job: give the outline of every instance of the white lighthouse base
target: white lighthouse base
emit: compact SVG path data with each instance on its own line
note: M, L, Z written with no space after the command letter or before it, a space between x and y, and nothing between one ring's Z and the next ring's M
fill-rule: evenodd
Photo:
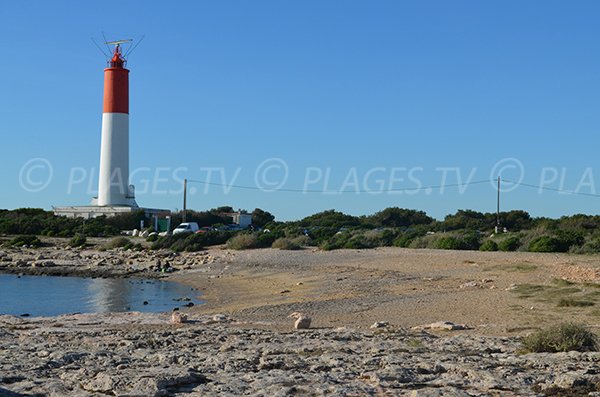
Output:
M113 206L107 205L109 206L101 206L104 207L131 207L136 209L140 209L137 203L133 197L126 197L124 201L123 205ZM97 197L96 197L91 200L91 206L100 206L99 201Z
M135 212L142 210L147 217L158 216L162 217L165 216L170 215L170 210L165 209L145 208L135 206L99 206L92 205L88 206L69 206L53 207L54 214L58 216L64 216L70 218L76 218L78 217L86 219L90 219L102 216L106 216L108 217Z

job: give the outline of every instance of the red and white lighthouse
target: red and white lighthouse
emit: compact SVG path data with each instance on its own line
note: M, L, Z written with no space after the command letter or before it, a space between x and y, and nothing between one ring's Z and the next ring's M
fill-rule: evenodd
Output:
M120 48L120 42L113 42L116 46L112 57L108 62L108 66L104 71L104 91L99 179L98 197L94 204L100 206L128 206L137 207L133 186L129 184L129 70L125 68L126 62Z

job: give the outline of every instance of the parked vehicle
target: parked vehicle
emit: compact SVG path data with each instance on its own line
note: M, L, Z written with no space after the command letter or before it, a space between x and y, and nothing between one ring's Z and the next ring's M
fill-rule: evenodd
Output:
M185 222L187 223L182 223L176 227L173 231L173 234L184 233L195 233L199 231L200 230L199 225L195 222Z

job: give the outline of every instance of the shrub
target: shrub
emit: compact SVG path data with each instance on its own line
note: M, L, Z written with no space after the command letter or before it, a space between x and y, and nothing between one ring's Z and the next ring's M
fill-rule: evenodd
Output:
M106 249L113 249L121 247L124 247L130 244L130 240L128 238L124 237L120 236L122 237L116 237L104 245L105 250Z
M506 238L498 243L498 249L501 251L516 251L519 247L521 243L519 237L515 236L511 236L511 237Z
M10 245L15 246L31 246L37 248L41 246L42 244L41 240L36 236L34 235L22 235L14 238L9 242Z
M235 250L240 250L258 248L258 237L254 234L239 234L227 240L227 248ZM264 235L269 233L263 233Z
M554 236L542 236L535 239L530 243L529 248L529 252L564 252L567 250L562 250L562 246L560 240Z
M475 250L479 249L480 244L478 235L474 233L468 233L468 234L456 236L447 236L443 237L436 241L434 247L439 249L460 250Z
M87 240L85 235L80 233L76 233L71 239L69 243L70 247L78 247L82 246L86 244Z
M122 247L126 250L130 250L129 249L136 251L140 251L144 250L144 248L140 243L136 243L130 242L124 246Z
M480 251L498 251L498 244L494 241L489 239L485 241L479 248Z
M373 248L373 246L368 244L366 240L365 239L364 235L356 235L346 241L346 242L343 246L343 248L350 249L356 249Z
M153 242L157 241L159 237L158 234L150 234L146 239L147 242Z
M273 242L272 247L275 248L282 250L297 250L301 249L301 247L294 239L286 238L279 238Z
M211 231L204 233L180 233L166 236L158 237L151 247L152 250L163 249L170 249L177 252L185 251L190 252L194 252L202 250L207 246L217 245L226 243L228 239L232 236L232 232L226 231Z
M559 325L553 326L536 332L526 337L522 341L523 348L527 352L560 352L577 351L581 352L588 351L596 351L598 347L597 336L588 330L584 325L572 323L564 323Z
M256 237L257 240L256 245L257 246L253 248L264 248L271 247L274 242L279 238L282 237L282 233L273 232L267 233L261 232L263 233L259 233Z
M301 235L302 236L298 236L293 239L294 242L301 247L304 246L309 246L313 244L313 242L311 238L309 236Z
M344 247L348 242L352 236L349 232L339 232L330 238L320 245L321 249L326 250L332 250L344 248Z

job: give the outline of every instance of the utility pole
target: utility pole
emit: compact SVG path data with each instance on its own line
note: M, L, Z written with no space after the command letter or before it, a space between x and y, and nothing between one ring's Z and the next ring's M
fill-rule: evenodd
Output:
M495 230L496 234L499 233L500 227L500 184L501 180L499 176L498 175L497 184L497 213L496 226Z
M187 195L187 180L188 179L184 178L183 201L183 207L182 222L185 223L186 221Z

